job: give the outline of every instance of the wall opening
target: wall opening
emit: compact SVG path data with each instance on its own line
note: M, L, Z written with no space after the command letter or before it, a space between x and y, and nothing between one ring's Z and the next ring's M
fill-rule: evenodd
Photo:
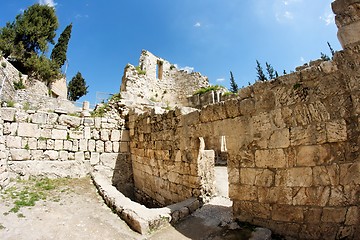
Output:
M220 136L219 140L219 144L220 146L216 152L215 165L215 184L216 192L218 196L228 197L229 195L229 187L228 176L227 161L228 155L226 143L226 136Z
M158 60L157 62L156 71L156 78L160 80L162 80L163 72L163 61Z

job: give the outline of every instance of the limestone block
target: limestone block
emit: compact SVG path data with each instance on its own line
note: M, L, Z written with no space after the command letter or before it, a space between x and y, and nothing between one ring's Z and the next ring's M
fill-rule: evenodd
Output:
M312 168L308 167L298 167L296 168L291 168L286 170L287 172L287 186L292 187L308 187L312 186L313 182Z
M109 130L105 129L101 129L100 132L100 136L102 141L109 141L110 138L109 137L110 133Z
M13 161L21 161L30 160L30 151L25 149L10 149L10 154L12 162Z
M332 164L334 165L326 166L317 166L313 168L314 181L314 185L317 186L334 186L339 185L340 179L340 170L338 165L336 164Z
M37 148L37 139L35 138L29 138L27 142L29 149L34 150L38 149Z
M337 121L331 122L326 123L327 138L328 142L339 142L346 141L347 139L347 129L345 120L341 120Z
M32 160L40 160L44 158L43 154L43 150L32 150L30 151L31 159Z
M82 151L87 151L88 149L88 140L84 139L80 139L79 142L79 150Z
M268 146L270 148L288 148L290 145L290 133L288 128L284 128L284 129L274 131L270 137L269 143Z
M320 223L321 219L322 211L322 209L320 208L311 207L304 210L304 221L307 223L312 223L312 224L316 223Z
M102 122L101 124L101 128L104 129L111 129L116 128L116 124L112 123L106 123Z
M72 143L72 147L73 145L72 150L73 152L77 152L79 149L79 141L77 140L73 140Z
M62 140L55 140L54 146L54 150L63 150L64 146L64 141Z
M96 141L96 152L97 152L101 153L104 152L104 142L100 140Z
M334 62L330 61L325 61L320 64L320 67L323 72L327 74L335 72L338 70L337 66Z
M100 158L100 153L95 152L91 152L90 163L92 166L99 164Z
M47 141L45 140L38 140L37 144L37 148L41 150L46 150L47 148Z
M337 35L340 42L343 48L345 48L349 45L357 42L360 40L360 36L358 31L360 28L360 21L356 21L349 24L350 25L342 26L342 27L338 29L338 33Z
M310 187L308 188L300 188L293 197L293 205L314 206L324 206L328 203L330 195L330 187Z
M68 160L75 160L75 153L73 152L68 152Z
M354 163L342 164L340 166L340 184L343 185L353 185L351 184L359 185L360 183L360 162L358 162Z
M100 156L100 163L105 166L110 168L113 169L115 168L116 161L118 156L118 153L102 153Z
M229 184L239 184L240 182L240 176L239 169L237 168L232 168L228 170L228 178Z
M90 139L91 137L91 128L89 127L84 127L84 138L86 139Z
M3 132L4 135L11 135L13 136L17 134L18 124L19 123L4 123L4 127Z
M124 129L122 130L121 131L121 141L126 142L130 142L130 131L125 129Z
M342 208L323 208L323 212L321 220L322 220L322 222L334 223L338 223L346 221L345 220L346 210L348 210L344 207Z
M322 102L318 101L315 102L307 105L298 105L295 107L293 111L294 117L298 125L306 125L310 124L314 122L322 122L326 121L330 119L330 115L327 110L325 106Z
M93 118L88 117L84 118L84 125L87 126L93 126L95 121L94 122L94 118Z
M331 4L332 9L335 14L340 14L344 13L347 8L351 5L360 1L358 0L336 0L337 1L333 1Z
M91 139L88 141L88 150L91 152L95 152L96 142L95 140Z
M85 159L84 152L75 152L75 161L79 162L83 162Z
M254 130L256 131L255 134L258 133L270 132L272 128L271 119L270 115L269 114L264 112L257 115L252 118L252 125Z
M86 151L85 153L84 151L85 160L90 160L91 156L90 152Z
M72 139L83 139L84 137L83 131L75 130L70 130L69 133L69 137Z
M96 129L100 129L101 127L101 118L97 117L95 119L95 127Z
M52 129L51 133L51 137L52 139L65 140L67 139L67 130L53 129Z
M298 207L286 205L275 205L273 206L272 215L272 219L276 221L293 222L302 222L304 218L304 214L303 209L302 207Z
M16 120L15 117L16 109L14 108L1 108L0 110L0 114L1 118L3 121L7 121L12 122Z
M71 127L79 127L81 123L81 118L75 116L71 116L63 114L59 116L58 123L62 125L67 125Z
M300 146L297 150L296 161L296 165L299 166L315 166L330 162L332 160L330 146L328 145L312 145L310 146Z
M38 112L34 114L31 117L31 121L32 123L41 124L46 124L47 120L47 113L45 112Z
M59 154L59 152L54 150L48 150L44 151L44 154L45 158L49 159L50 160L58 160Z
M247 98L249 99L244 99L241 101L240 102L240 110L241 114L246 116L247 115L251 115L256 112L255 105L255 101L253 99Z
M268 112L274 109L275 107L275 99L274 92L270 90L264 90L264 91L258 94L255 94L255 107L256 111L260 112L264 111Z
M257 193L257 187L248 185L238 185L233 184L229 185L229 196L231 200L250 201L256 201L257 199L258 194Z
M40 133L39 129L37 124L27 123L19 123L18 132L18 136L23 137L39 137Z
M130 148L129 150L129 143L127 142L120 142L120 152L123 153L129 152Z
M116 153L120 151L120 143L118 142L112 142L113 150L112 151Z
M6 136L6 147L9 148L21 148L21 142L22 138L21 137L13 136Z
M286 204L291 205L292 203L292 188L286 187L262 187L258 189L258 193L259 201L260 203L277 204Z
M40 138L46 138L44 139L52 138L52 130L50 129L40 129Z
M357 206L351 206L347 211L346 215L346 219L345 224L348 225L354 225L359 224L360 214L359 213L359 207Z
M54 113L47 113L47 124L53 124L57 123L58 118L58 114Z
M111 134L110 140L114 142L119 141L120 141L121 135L121 134L120 130L113 130L112 129Z
M66 151L60 151L59 154L59 159L62 161L67 161L68 159L68 152Z
M63 145L64 150L66 150L71 151L73 147L72 141L68 140L64 140L64 147Z
M46 149L49 150L53 150L55 147L55 140L49 139L46 141Z
M287 159L285 154L283 150L281 149L273 149L269 150L257 150L255 153L255 163L257 167L264 168L285 168L287 165Z
M326 142L327 140L327 132L325 126L325 124L319 123L321 124L309 125L304 127L298 126L300 127L294 127L290 129L290 140L291 146L308 145L322 144Z
M113 148L112 142L110 141L106 141L105 144L105 152L112 152Z

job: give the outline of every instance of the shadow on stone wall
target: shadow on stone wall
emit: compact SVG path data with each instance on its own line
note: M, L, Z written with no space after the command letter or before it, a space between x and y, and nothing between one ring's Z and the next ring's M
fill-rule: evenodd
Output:
M131 157L129 153L120 153L117 158L116 161L112 179L112 184L122 193L127 197L134 201L135 199L134 190L134 186L133 173L132 166Z

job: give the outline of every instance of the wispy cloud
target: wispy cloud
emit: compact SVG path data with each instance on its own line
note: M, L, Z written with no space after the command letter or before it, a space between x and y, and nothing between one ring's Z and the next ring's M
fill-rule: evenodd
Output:
M219 78L215 80L217 81L215 82L221 82L225 81L225 78Z
M43 5L47 5L51 7L54 7L58 4L53 0L39 0L39 4Z
M174 64L174 65L177 69L185 71L189 73L193 72L194 71L194 67L187 66L183 67L181 67L177 64Z
M295 19L295 5L301 3L302 3L303 0L276 0L274 4L275 17L278 22L287 22L291 21Z
M192 26L197 28L201 27L201 23L199 22L197 22Z
M324 21L327 26L331 24L334 24L335 22L335 15L331 13L327 13L327 14L322 15L324 16L320 16L320 20Z
M77 19L85 18L89 18L89 15L85 14L84 15L82 14L76 14L75 17Z

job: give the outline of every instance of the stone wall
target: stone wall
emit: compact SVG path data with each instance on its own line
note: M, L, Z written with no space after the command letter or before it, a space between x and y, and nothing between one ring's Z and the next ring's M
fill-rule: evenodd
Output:
M182 201L194 196L197 197L205 197L213 194L213 174L214 155L213 151L207 151L200 145L201 139L187 134L188 126L182 127L183 122L181 111L171 111L162 115L156 115L154 112L140 115L130 115L129 125L130 129L130 150L132 159L135 189L136 189L136 197L139 201L147 203L148 205L163 206Z
M129 142L128 131L124 127L124 121L120 121L104 118L82 118L61 113L36 111L29 110L25 111L12 108L0 108L0 114L3 124L1 124L3 136L0 135L0 146L2 155L0 155L1 170L0 175L4 172L4 166L8 165L8 171L18 176L77 177L85 176L92 170L100 172L116 185L124 181L131 184L131 179L124 179L114 178L114 173L117 165L129 166L128 155ZM1 176L0 180L6 179Z
M0 115L0 189L4 187L8 184L10 179L9 178L8 168L7 161L7 154L5 144L5 140L3 134L3 121Z
M229 194L233 202L234 217L240 220L267 227L278 233L302 239L330 239L352 237L359 233L359 205L360 183L359 141L360 85L360 44L336 54L333 61L323 62L268 82L258 82L251 86L240 90L237 98L204 107L187 114L182 114L180 110L171 111L161 115L151 114L132 116L130 124L131 150L134 172L135 187L162 204L182 200L177 197L201 196L200 190L209 189L206 193L212 193L212 179L202 186L200 181L207 178L200 175L202 161L199 157L200 139L204 139L204 149L210 150L214 147L214 139L225 139L228 153ZM210 172L210 165L205 168Z
M124 98L132 100L139 103L144 99L150 100L154 102L161 102L172 106L179 105L187 105L187 96L192 94L201 87L208 87L209 85L207 77L202 76L200 73L194 72L189 73L183 70L179 70L173 65L167 61L158 57L147 51L143 50L139 62L139 66L137 67L128 64L125 69L120 90Z

